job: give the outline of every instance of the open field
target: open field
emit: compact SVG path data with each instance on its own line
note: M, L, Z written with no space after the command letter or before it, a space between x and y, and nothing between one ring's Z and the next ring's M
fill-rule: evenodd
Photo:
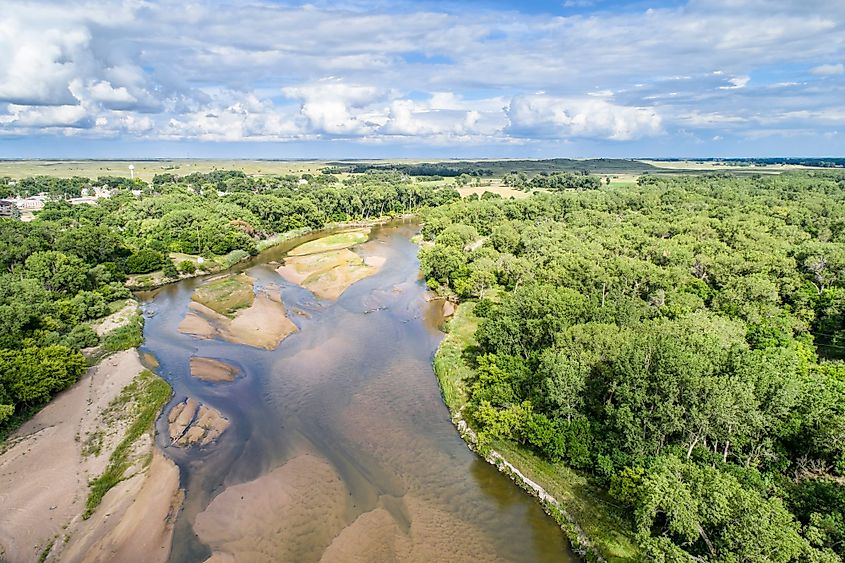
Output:
M77 176L91 178L102 176L130 177L129 164L135 165L135 177L150 182L155 174L169 173L182 176L194 173L206 173L218 170L240 170L249 175L279 175L311 173L317 173L326 163L321 161L275 161L253 160L206 160L175 159L171 160L107 161L86 160L72 161L22 160L0 160L0 177L9 177L16 179L31 176L44 175L56 177L66 177Z
M529 174L585 170L595 174L617 177L635 177L644 173L700 173L710 171L733 171L743 173L780 173L791 170L812 169L812 167L792 164L751 164L745 165L716 161L600 159L558 159L536 160L503 159L491 160L430 160L408 159L338 161L320 160L234 160L194 159L164 159L152 160L0 160L0 177L19 178L42 175L56 177L77 176L91 178L102 176L130 177L129 164L135 165L135 177L150 182L155 174L169 173L182 176L194 173L206 173L218 170L240 170L249 175L285 175L318 174L324 167L347 166L402 168L428 164L470 171L484 171L486 179L499 178L511 171L523 171ZM466 187L467 193L478 193L475 187ZM337 174L341 179L348 178L349 172ZM521 197L516 192L505 196Z
M777 174L792 170L797 170L816 169L816 167L811 167L792 164L769 164L763 165L757 164L739 165L732 163L717 161L702 161L686 160L676 161L642 160L641 162L655 167L659 169L681 173L688 172L725 171L751 173Z
M522 191L506 186L497 180L486 180L481 180L481 186L467 186L456 188L463 198L476 193L480 196L485 192L489 192L501 195L503 198L508 199L512 197L516 199L522 199L531 196L530 192Z

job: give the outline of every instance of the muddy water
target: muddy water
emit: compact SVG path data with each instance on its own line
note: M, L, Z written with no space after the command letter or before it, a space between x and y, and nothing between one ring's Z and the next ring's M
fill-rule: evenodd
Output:
M217 443L203 449L170 447L163 417L158 421L160 446L181 468L187 501L176 525L171 561L201 561L213 555L251 561L385 561L573 561L561 532L532 499L467 449L451 424L430 365L440 338L436 306L427 303L418 277L417 248L408 239L418 230L414 224L394 224L374 228L369 241L355 250L388 258L381 272L350 287L336 302L317 300L309 291L282 281L272 263L303 238L261 256L243 267L258 285L277 284L288 312L300 330L271 352L223 341L198 340L177 331L198 280L186 280L146 296L145 350L157 356L160 374L174 386L174 403L191 396L223 413L232 423ZM208 383L190 377L189 360L193 354L220 359L239 367L241 375L232 383Z

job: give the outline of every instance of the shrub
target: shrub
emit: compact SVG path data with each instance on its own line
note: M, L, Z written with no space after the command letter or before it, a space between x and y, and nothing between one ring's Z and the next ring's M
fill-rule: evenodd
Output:
M183 273L190 274L194 274L196 271L196 266L193 261L189 260L184 260L178 264L178 269Z
M160 252L154 250L142 249L128 257L126 260L126 271L131 274L137 274L148 273L157 270L163 266L165 261L164 255Z

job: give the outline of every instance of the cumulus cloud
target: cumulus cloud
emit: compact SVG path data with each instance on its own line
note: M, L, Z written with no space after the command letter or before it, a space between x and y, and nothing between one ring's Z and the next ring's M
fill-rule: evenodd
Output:
M815 75L827 76L830 75L840 75L845 73L845 66L841 63L836 64L825 64L817 66L811 69L811 73Z
M310 84L282 88L283 95L301 102L300 113L305 127L316 133L331 135L361 135L371 132L375 124L369 117L374 117L361 110L385 96L385 92L375 87L365 85L351 84L335 79L329 79Z
M29 129L54 128L90 128L95 124L84 107L77 105L33 106L26 106L14 104L9 104L8 109L9 114L0 116L0 124L13 126L17 128Z
M57 0L5 0L0 6L0 133L18 135L39 132L151 140L260 141L343 139L371 143L465 144L571 140L630 141L654 137L711 139L725 131L817 130L820 138L831 129L822 116L839 115L845 51L845 3L820 0L692 0L669 7L642 10L636 2L621 12L607 2L559 2L557 15L497 10L496 4L383 2L318 2L301 6L285 2L180 2L176 0L79 0L71 5Z
M527 137L578 137L624 141L634 140L661 133L661 116L652 108L621 106L602 99L588 98L575 99L555 97L542 94L517 96L512 99L507 111L510 123L507 129L512 134Z

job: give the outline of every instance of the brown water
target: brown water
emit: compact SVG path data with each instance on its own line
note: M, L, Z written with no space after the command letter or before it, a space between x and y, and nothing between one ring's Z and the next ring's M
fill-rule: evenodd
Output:
M452 425L430 364L441 337L435 305L424 301L425 287L418 277L417 247L408 240L418 229L411 223L375 227L368 243L356 250L388 257L381 272L352 286L335 302L317 300L309 291L282 281L271 263L308 236L268 252L242 267L261 285L278 283L285 306L300 329L275 350L267 351L223 341L198 340L176 331L199 280L187 280L147 295L144 351L153 353L160 363L159 373L174 386L173 404L189 395L219 410L233 422L217 443L202 449L169 447L164 417L158 421L160 446L181 467L186 504L177 521L171 561L203 561L214 552L249 561L422 561L574 561L560 530L534 500L467 449ZM190 377L189 358L194 354L220 359L240 367L242 375L232 383L207 383Z

